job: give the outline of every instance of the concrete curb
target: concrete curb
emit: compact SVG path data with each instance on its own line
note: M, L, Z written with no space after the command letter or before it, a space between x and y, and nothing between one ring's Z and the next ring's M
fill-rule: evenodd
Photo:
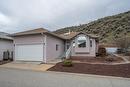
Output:
M23 70L36 72L49 73L58 74L71 75L83 77L87 77L100 78L114 79L125 80L129 80L130 82L130 78L121 77L111 76L95 75L93 74L84 74L76 73L64 72L50 71L34 70L30 69L22 69L16 68L4 67L0 67L1 68L11 69L18 70Z
M115 79L119 79L122 80L120 79L125 80L123 79L127 80L130 80L130 78L121 77L111 76L107 76L99 75L89 74L85 74L75 73L63 72L49 71L45 71L45 72L49 73L53 73L52 72L56 74L60 74L69 75L73 75L87 77L93 77L102 78Z

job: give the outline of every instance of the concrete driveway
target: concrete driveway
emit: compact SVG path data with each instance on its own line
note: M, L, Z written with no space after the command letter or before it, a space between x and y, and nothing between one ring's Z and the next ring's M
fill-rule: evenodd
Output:
M34 71L24 70L10 69L4 68L0 68L0 87L130 87L130 79L124 78L107 77L98 76L88 75L72 74L63 73L49 72L42 72Z
M6 68L10 68L19 69L28 70L41 71L45 71L54 66L56 64L40 64L40 62L10 62L12 63L8 63L6 64L0 65L0 67Z

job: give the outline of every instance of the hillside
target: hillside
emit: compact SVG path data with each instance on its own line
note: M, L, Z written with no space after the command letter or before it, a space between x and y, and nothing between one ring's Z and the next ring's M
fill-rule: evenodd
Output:
M88 24L84 24L77 26L68 27L56 30L55 32L54 30L54 33L61 34L68 32L69 30L71 31L75 31L77 32L82 31L88 33L94 34L99 36L100 42L108 43L112 43L114 40L115 39L122 37L126 36L124 35L130 36L130 11L127 12L118 14L119 15L110 16L103 18L97 20L89 23Z

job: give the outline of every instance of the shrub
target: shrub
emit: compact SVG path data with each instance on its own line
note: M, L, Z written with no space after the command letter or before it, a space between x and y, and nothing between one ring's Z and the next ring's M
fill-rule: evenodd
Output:
M107 55L105 47L99 47L98 51L98 55L102 57L103 57Z
M72 61L70 60L64 60L63 62L63 66L67 67L71 67L72 65Z

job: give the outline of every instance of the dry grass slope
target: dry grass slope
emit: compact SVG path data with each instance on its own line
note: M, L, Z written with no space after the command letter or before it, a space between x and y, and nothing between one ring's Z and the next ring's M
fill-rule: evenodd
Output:
M126 35L129 36L130 36L130 11L127 12L123 13L122 13L112 16L110 16L103 18L97 20L89 23L88 24L84 24L77 26L68 27L56 30L55 32L54 30L55 33L60 34L68 32L69 30L79 32L79 31L83 31L88 33L95 34L100 36L100 42L108 43L112 43L115 39L120 38Z

